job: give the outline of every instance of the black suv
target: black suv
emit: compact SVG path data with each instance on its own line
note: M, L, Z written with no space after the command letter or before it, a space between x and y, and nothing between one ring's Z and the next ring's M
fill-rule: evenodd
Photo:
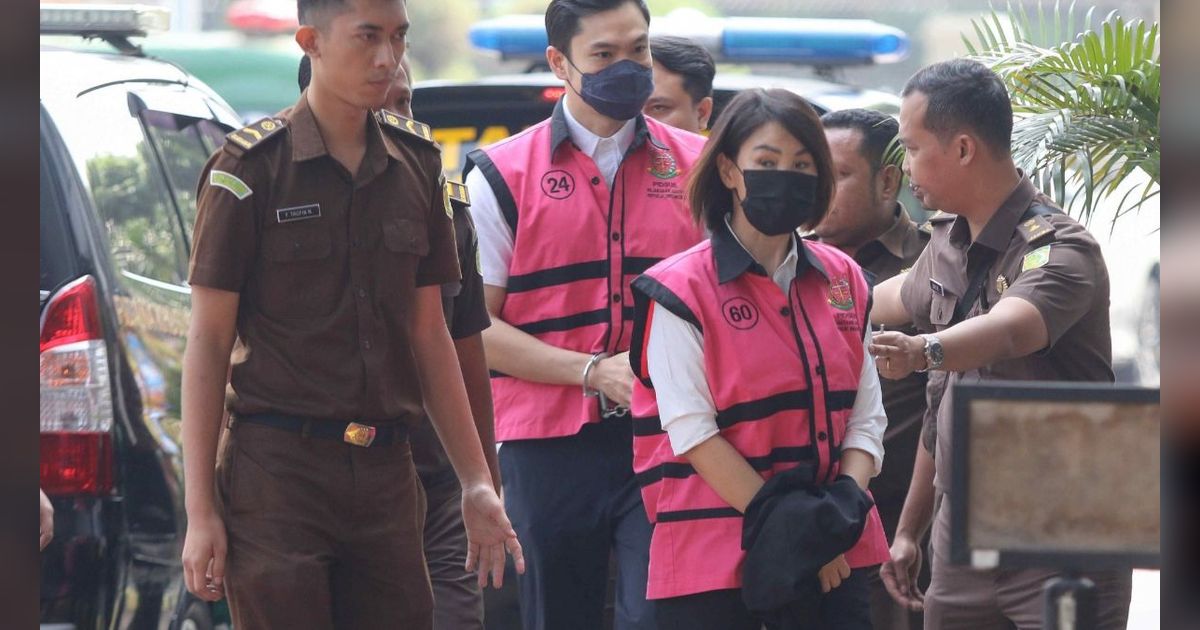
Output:
M223 611L191 597L184 588L180 558L185 528L180 437L180 375L190 302L186 273L198 175L204 163L239 120L226 103L211 90L175 65L142 57L126 37L144 34L149 22L164 20L161 10L42 5L42 33L75 34L105 38L119 50L109 53L71 51L43 43L40 53L40 398L40 483L55 507L55 538L41 555L41 628L213 628Z

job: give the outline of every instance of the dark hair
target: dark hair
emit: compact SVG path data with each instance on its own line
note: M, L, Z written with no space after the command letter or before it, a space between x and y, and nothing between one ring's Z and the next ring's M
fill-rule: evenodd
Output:
M341 9L345 7L345 0L297 0L297 10L299 23L303 25L313 25L317 14L331 8Z
M988 67L977 61L959 58L932 64L918 71L909 79L901 95L905 97L916 91L925 95L927 102L923 125L944 141L953 133L967 129L978 135L997 157L1010 154L1013 119L1011 100L1002 80Z
M722 224L724 216L733 210L732 193L721 180L717 157L723 155L735 162L740 148L753 133L765 124L776 122L803 144L816 166L818 181L814 211L810 219L802 228L809 229L823 219L831 203L835 182L830 151L818 113L805 99L787 90L755 88L739 92L727 105L715 124L706 144L694 166L688 182L687 189L692 215L698 224L704 224L711 230Z
M649 26L650 20L650 13L645 0L552 0L546 10L545 23L548 43L553 46L569 58L570 53L569 48L571 39L580 32L579 22L583 18L598 13L616 9L627 3L635 4L641 12Z
M654 61L660 64L666 69L682 76L684 89L691 97L694 104L712 95L712 85L716 70L714 59L707 49L687 38L674 36L655 36L650 39L651 53Z
M306 55L303 55L299 61L298 74L298 84L301 92L303 92L308 86L311 81L312 71L310 58Z
M820 118L825 129L845 129L859 132L862 137L858 151L871 167L872 173L878 172L881 167L884 155L888 147L898 134L898 121L891 116L874 110L857 108L827 112Z

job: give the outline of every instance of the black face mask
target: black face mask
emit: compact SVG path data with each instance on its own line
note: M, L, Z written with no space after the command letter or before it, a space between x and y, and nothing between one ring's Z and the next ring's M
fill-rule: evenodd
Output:
M631 119L641 112L644 105L652 94L654 88L651 68L625 58L595 73L581 73L582 79L581 89L576 90L583 100L597 112L613 120L624 121ZM577 67L568 59L567 61L578 71Z
M743 171L739 167L745 183L746 197L740 203L749 223L757 230L765 235L776 236L791 232L808 222L813 213L818 180L818 176L787 170L752 169Z

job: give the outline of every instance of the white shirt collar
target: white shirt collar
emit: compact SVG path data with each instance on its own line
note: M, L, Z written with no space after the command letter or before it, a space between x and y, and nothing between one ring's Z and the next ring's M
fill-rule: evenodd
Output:
M597 149L601 141L609 138L602 138L586 128L574 118L566 102L563 103L563 110L569 136L572 141L586 155L595 158ZM632 144L636 126L636 118L629 120L610 137L616 142L620 155L624 155ZM574 97L568 92L565 98L570 99Z
M771 273L772 280L786 293L794 277L799 256L797 235L793 232L791 236L791 241L788 253L778 268ZM753 254L740 240L730 224L730 215L726 214L724 218L726 226L736 242L753 258Z

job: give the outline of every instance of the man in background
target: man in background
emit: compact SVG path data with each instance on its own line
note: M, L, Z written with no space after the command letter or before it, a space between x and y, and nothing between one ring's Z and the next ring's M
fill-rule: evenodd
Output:
M695 133L700 133L707 128L713 111L712 85L715 74L715 64L712 56L704 47L686 38L671 36L655 36L650 39L653 68L654 91L643 108L643 114L671 126Z

